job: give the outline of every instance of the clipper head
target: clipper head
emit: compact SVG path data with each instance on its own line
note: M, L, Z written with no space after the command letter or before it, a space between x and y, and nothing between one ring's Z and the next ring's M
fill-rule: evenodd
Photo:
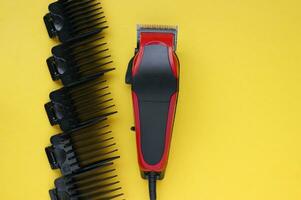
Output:
M59 0L50 4L48 8L50 12L44 16L44 20L48 33L51 38L57 37L62 42L66 42L78 38L86 37L100 32L104 29L109 27L105 25L106 22L105 17L99 2L96 0Z
M158 38L162 39L162 35L165 34L166 34L165 38L169 38L168 37L172 38L173 42L172 44L174 52L175 50L176 52L177 44L177 40L178 28L177 26L163 25L137 25L137 39L138 49L141 42L142 37L152 38L152 40L156 40L156 38Z
M112 61L111 56L108 52L107 44L104 40L104 37L98 34L97 35L77 41L75 40L56 46L52 48L52 52L53 56L47 59L47 63L51 76L53 80L60 80L64 85L68 85L78 81L83 81L92 77L100 75L105 73L105 72L113 70L111 66Z
M67 131L78 127L92 123L97 120L102 119L117 112L112 108L115 106L112 102L111 94L108 90L108 86L106 84L106 80L103 79L101 75L88 80L84 82L78 82L75 84L64 87L58 90L54 91L50 93L50 99L51 101L45 104L45 108L51 125L59 125L63 131Z
M55 181L55 189L49 190L51 200L84 200L88 199L99 200L113 200L111 199L121 200L123 195L121 191L121 187L112 162L111 163L107 163L76 174L62 177Z
M107 118L82 126L67 132L56 135L51 137L51 145L45 149L47 154L48 159L52 169L60 169L63 175L69 175L86 169L91 166L100 165L104 163L110 162L120 157L115 154L118 150L114 141L114 137L112 135L112 131L109 130L109 126L107 123Z

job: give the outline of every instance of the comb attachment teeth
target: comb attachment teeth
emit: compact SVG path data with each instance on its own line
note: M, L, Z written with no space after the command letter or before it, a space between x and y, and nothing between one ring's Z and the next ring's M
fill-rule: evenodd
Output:
M108 86L106 84L106 80L103 79L102 76L97 76L83 82L78 82L75 84L64 87L58 90L54 91L50 93L50 99L51 101L45 104L45 109L49 119L51 125L59 125L63 131L67 131L75 128L81 126L91 123L96 120L104 118L117 112L113 110L114 105L112 102L111 94L108 90Z
M51 76L53 80L61 80L64 85L68 85L78 81L82 81L115 69L109 66L112 62L110 54L108 52L109 50L106 46L107 43L103 41L104 37L100 35L96 35L79 41L72 41L67 43L61 44L52 48L52 52L53 56L47 59L47 63Z
M104 39L104 29L108 28L104 13L101 4L98 0L57 0L48 7L49 12L43 18L50 38L56 38L62 43L52 48L52 56L47 59L47 64L52 80L61 82L63 87L50 93L50 101L44 105L49 120L51 125L57 125L61 128L62 132L51 137L51 145L45 148L49 163L52 169L58 169L63 176L55 180L55 188L49 191L51 200L103 200L124 199L113 162L119 158L117 146L112 132L109 125L108 117L116 113L114 104L105 77L106 73L115 69L112 65L111 55Z
M111 161L117 158L116 154L117 150L112 133L109 129L109 126L106 122L107 118L100 120L64 133L58 134L51 137L51 143L52 145L46 148L46 153L52 169L60 169L63 175L73 174L78 171L87 169L91 165L97 165Z
M49 191L50 193L51 200L101 200L122 199L123 194L121 191L121 187L111 161L102 165L97 166L86 171L80 172L76 174L72 175L65 176L60 178L55 181L55 188Z
M49 13L44 16L44 20L49 36L52 38L57 36L61 42L66 42L78 38L86 37L93 34L101 32L103 29L107 28L106 23L105 17L101 7L100 3L95 0L81 0L83 1L75 0L59 0L49 5Z

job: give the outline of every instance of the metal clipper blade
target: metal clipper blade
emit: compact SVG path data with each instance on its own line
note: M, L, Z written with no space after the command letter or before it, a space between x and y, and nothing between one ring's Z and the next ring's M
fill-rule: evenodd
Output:
M176 50L177 46L177 41L178 27L176 26L167 25L143 24L139 24L141 25L137 25L137 42L138 44L141 38L141 33L167 33L175 35L173 36L174 40L173 49Z

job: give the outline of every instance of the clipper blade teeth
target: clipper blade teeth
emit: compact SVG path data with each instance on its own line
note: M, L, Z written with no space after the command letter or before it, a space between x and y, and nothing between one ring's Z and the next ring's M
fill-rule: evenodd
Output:
M67 175L76 173L78 171L84 170L92 166L99 165L106 163L115 159L119 157L115 154L118 150L114 141L114 137L112 135L112 131L109 130L109 125L106 123L107 119L106 118L87 125L79 127L70 131L60 134L56 135L51 138L51 142L52 146L46 148L46 152L51 166L54 170L55 169L59 168L63 175Z
M167 25L163 25L147 24L140 24L138 25L137 26L137 41L140 41L141 35L141 33L145 32L150 33L164 33L173 34L174 36L173 35L174 44L173 49L176 50L177 46L177 42L178 26Z
M52 200L89 200L101 200L122 199L123 193L121 192L121 188L119 180L115 170L113 167L113 163L107 163L107 164L91 169L90 170L73 175L65 176L60 178L55 181L55 189L50 190L50 195Z
M49 11L50 13L45 16L44 19L50 37L58 36L59 40L63 42L69 41L75 38L87 35L92 35L96 32L99 32L104 29L107 28L104 14L102 10L101 3L96 0L81 0L83 1L76 0L72 0L66 1L58 0L58 1L49 5Z
M111 56L108 51L107 43L103 41L105 36L97 35L96 36L83 39L84 40L70 42L59 45L52 48L52 52L53 56L47 59L47 64L53 80L57 80L60 79L64 85L67 85L77 81L80 81L87 78L113 70Z
M175 31L175 30L177 31L178 30L178 26L169 25L165 25L149 24L138 24L137 27L137 29L144 29L159 30L170 30Z

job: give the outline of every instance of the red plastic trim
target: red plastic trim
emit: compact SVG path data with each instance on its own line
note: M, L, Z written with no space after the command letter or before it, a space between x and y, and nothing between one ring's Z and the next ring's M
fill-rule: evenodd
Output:
M163 45L167 47L168 47L169 55L169 59L172 71L175 77L178 78L178 61L175 55L173 50L174 42L174 35L171 33L160 33L146 32L142 32L140 36L139 50L134 59L132 71L132 76L134 77L138 71L139 67L140 66L144 51L144 47L148 45L157 44Z

